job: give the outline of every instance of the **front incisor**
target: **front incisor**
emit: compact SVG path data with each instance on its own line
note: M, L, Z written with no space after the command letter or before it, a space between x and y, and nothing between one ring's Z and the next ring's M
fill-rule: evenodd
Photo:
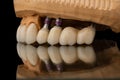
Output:
M17 30L16 37L17 37L17 41L20 42L25 43L26 41L25 40L26 36L27 26L20 24L20 25Z
M32 23L28 26L28 28L26 34L26 42L27 44L31 44L37 41L36 40L36 39L38 31L36 24Z

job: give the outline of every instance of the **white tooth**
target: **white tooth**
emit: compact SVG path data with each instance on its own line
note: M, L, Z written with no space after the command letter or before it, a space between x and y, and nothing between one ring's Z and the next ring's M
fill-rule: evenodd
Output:
M17 52L18 54L21 59L26 61L27 60L26 53L26 46L25 45L21 43L17 43Z
M38 60L38 57L36 48L31 45L26 45L27 58L32 65L36 65Z
M48 53L51 60L54 64L58 64L62 63L62 60L60 54L59 48L54 46L50 46L49 48L48 46Z
M39 46L37 49L37 53L40 59L46 63L48 63L49 59L48 51L47 47Z
M72 27L68 27L64 28L64 29L61 33L59 42L60 42L61 45L74 45L77 41L77 31L78 33L77 29L76 29Z
M61 56L65 63L70 64L72 64L78 60L77 53L77 51L75 47L73 46L68 46L70 47L66 46L61 46L60 48L60 52Z
M96 61L96 57L95 52L93 48L93 47L88 46L86 47L79 47L77 48L78 54L79 59L86 63L91 64L95 62Z
M77 43L80 44L85 44L83 43L87 44L91 44L93 42L95 35L95 30L91 25L90 27L84 28L78 32L77 39Z
M24 25L20 25L17 30L17 34L16 35L18 43L19 42L23 42L24 44L26 37L26 33L27 27Z
M48 40L47 40L49 44L54 45L59 43L59 39L62 29L62 28L58 26L54 26L50 31L48 36Z
M47 42L48 34L49 34L48 25L46 23L43 28L40 30L39 31L37 37L37 42L40 44L46 43Z
M36 40L37 35L38 31L38 30L35 24L33 23L31 23L28 27L26 34L26 42L27 44L31 44L35 42Z

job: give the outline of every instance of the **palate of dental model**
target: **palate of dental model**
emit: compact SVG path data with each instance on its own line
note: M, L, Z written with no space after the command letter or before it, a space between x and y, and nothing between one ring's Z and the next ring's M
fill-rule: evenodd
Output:
M37 42L40 44L46 43L47 41L48 36L49 32L48 28L50 21L50 19L48 17L46 18L44 23L45 23L42 29L40 29L37 35Z
M17 43L17 52L19 56L22 60L22 61L26 61L27 60L26 53L26 45L25 45L21 43Z
M50 60L48 53L48 48L47 47L39 46L37 49L37 53L39 58L44 62L48 71L51 71L52 70L50 64L49 60Z
M91 44L93 42L95 35L95 28L94 28L91 26L84 28L83 29L78 31L77 40L77 44Z
M77 55L77 51L76 47L72 46L61 46L60 49L60 53L63 60L66 64L71 64L75 63L78 59Z
M48 53L51 60L56 66L58 71L61 71L62 67L61 68L62 60L60 53L59 48L54 46L50 46L49 48L48 46Z
M66 27L66 29L65 27L61 33L59 43L62 45L74 45L77 41L77 36L78 30L72 27Z
M26 45L26 49L27 57L28 61L33 65L36 65L38 61L37 49L33 46L31 45Z
M50 30L47 41L48 41L49 44L54 45L59 43L59 40L62 29L60 26L61 24L61 19L57 18L56 21L55 25L56 23L56 26L55 26Z
M23 25L19 25L18 30L17 28L16 38L17 36L17 41L20 42L25 43L26 39L25 41L26 35L27 26Z
M37 32L38 34L38 29L35 23L31 23L28 27L26 34L26 42L27 44L31 44L35 42L36 42Z
M94 50L93 47L89 46L85 47L80 46L78 47L77 48L78 58L82 61L88 64L92 64L96 62L96 55Z

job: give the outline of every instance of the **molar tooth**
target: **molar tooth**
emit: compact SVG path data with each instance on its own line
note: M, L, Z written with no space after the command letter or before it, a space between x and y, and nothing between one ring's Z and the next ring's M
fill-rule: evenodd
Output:
M72 27L66 27L66 29L65 27L61 33L60 38L60 40L59 41L61 45L74 45L76 43L77 39L77 31L78 33L77 29L76 29Z
M49 32L48 28L49 22L50 19L48 17L46 18L44 23L45 23L42 29L40 30L39 31L37 37L37 42L40 44L46 43L47 41L48 36Z
M29 62L33 65L36 65L38 61L38 57L36 48L31 45L26 45L27 58Z
M25 45L21 43L17 43L17 52L20 58L24 61L28 60L27 59L26 54L26 46Z
M31 44L35 42L36 40L37 35L38 31L37 26L33 23L31 23L28 27L26 34L26 42L27 44Z
M47 41L48 41L49 44L54 45L59 43L59 40L62 29L59 25L61 25L61 20L60 19L56 19L56 26L55 26L50 30Z
M20 42L24 43L26 38L26 33L27 27L24 25L20 25L17 30L17 35L16 33L17 41Z
M48 46L48 53L51 60L56 66L59 71L63 70L62 69L61 65L62 63L62 59L60 53L59 48L54 46L50 46L49 48Z
M77 51L75 47L73 46L68 46L70 47L66 46L61 46L60 49L60 53L62 58L66 64L72 64L76 61L78 60L77 53Z
M85 44L83 43L87 44L91 44L93 42L95 35L95 28L94 28L92 26L84 28L78 32L77 39L77 43L80 44Z
M86 63L91 64L92 64L96 61L96 57L95 52L93 48L93 47L90 46L84 47L79 46L77 49L78 53L77 51L79 59Z

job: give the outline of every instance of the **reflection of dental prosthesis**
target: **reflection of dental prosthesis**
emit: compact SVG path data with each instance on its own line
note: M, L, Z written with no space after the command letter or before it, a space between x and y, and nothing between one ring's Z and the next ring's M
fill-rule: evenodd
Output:
M31 45L27 45L20 43L18 43L17 46L17 51L19 56L22 60L23 62L30 70L40 72L42 67L41 65L41 61L45 63L43 64L45 64L48 71L52 71L52 69L50 65L51 65L50 62L52 62L56 67L58 71L62 71L63 69L63 68L62 64L64 63L68 65L71 65L77 62L78 61L80 61L86 64L94 64L96 61L96 54L92 46L88 46L84 47L80 46L79 47L71 46L59 46L61 47L51 46L47 47L43 46L38 46L37 48Z
M73 27L67 27L62 30L62 27L59 27L55 26L49 31L47 27L45 27L41 28L41 17L47 16L53 18L73 19L78 20L85 21L89 21L105 25L109 26L114 32L120 32L120 25L119 20L120 22L119 14L120 16L119 9L119 0L14 0L14 5L17 18L18 17L19 17L23 18L19 27L17 31L17 41L29 44L31 44L37 41L40 44L47 42L51 45L55 45L55 44L59 43L62 45L74 45L75 43L82 44L91 44L93 41L95 34L95 30L93 27L89 27L78 30ZM41 37L43 38L39 38L39 36ZM47 25L48 27L48 22ZM40 33L42 34L37 34Z

